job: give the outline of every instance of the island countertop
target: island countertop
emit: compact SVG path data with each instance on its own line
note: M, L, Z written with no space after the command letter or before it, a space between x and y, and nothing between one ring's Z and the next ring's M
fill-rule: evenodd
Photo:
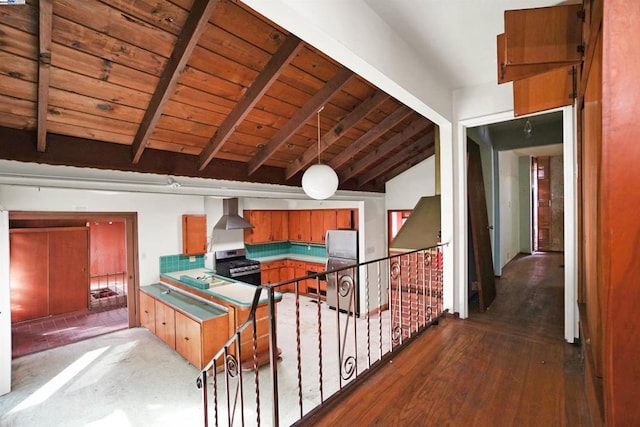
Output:
M162 273L160 277L171 282L177 282L194 290L211 296L234 305L242 307L251 307L257 287L243 282L213 274L211 270L203 268L193 269ZM207 289L193 285L193 281L205 275L209 275L213 277L215 285ZM260 297L259 304L265 304L268 300L268 296L266 290L262 289ZM276 301L281 300L282 294L276 291L275 296ZM188 281L183 280L183 276L193 279Z

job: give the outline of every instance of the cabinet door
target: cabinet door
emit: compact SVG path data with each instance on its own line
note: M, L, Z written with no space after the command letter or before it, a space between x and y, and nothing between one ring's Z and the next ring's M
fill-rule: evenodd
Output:
M336 228L341 229L354 229L352 218L352 209L339 209L336 213Z
M155 303L155 323L156 335L172 348L175 348L175 322L174 309L156 300Z
M332 230L337 228L337 214L335 210L323 210L323 223L324 231L321 237L321 243L325 244L326 234L326 230Z
M155 326L155 299L143 292L139 292L140 312L140 322L141 326L145 327L150 331L155 334L156 333Z
M175 313L175 350L193 365L199 368L202 367L202 348L201 327L200 323L192 319L177 311Z
M311 242L320 243L324 243L324 236L326 231L326 227L324 225L324 220L325 210L310 210L310 224Z
M83 228L49 231L49 312L53 315L67 313L89 308L88 252L88 230Z
M195 255L207 253L206 228L206 215L182 215L182 222L183 248L183 255Z
M288 236L289 240L295 241L299 241L301 236L300 235L300 211L295 211L293 210L288 212L289 222Z
M307 242L311 241L311 210L301 210L299 215L300 215L299 229L300 241Z
M280 269L278 268L269 268L271 269L262 270L261 273L261 280L262 284L271 284L278 283L280 280Z
M244 218L248 220L255 227L251 229L245 229L244 234L244 241L247 243L254 244L268 242L271 234L271 216L270 211L258 210L244 210Z
M271 211L271 241L283 241L288 240L288 211L283 210L281 211Z
M17 322L49 316L48 261L49 252L48 247L48 233L39 231L10 230L10 288L11 322ZM39 268L34 268L35 264Z

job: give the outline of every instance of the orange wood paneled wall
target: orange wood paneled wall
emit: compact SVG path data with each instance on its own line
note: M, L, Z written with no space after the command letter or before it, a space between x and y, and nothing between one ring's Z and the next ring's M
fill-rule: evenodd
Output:
M602 134L601 189L600 199L601 205L600 232L598 237L602 248L601 278L602 282L604 352L603 356L605 412L606 425L623 426L640 425L640 318L636 312L640 306L640 183L639 164L640 160L640 57L637 44L640 39L640 3L623 0L604 0L602 29L603 53Z
M125 225L124 221L92 221L90 224L90 275L95 276L110 273L126 271L127 267L125 232Z

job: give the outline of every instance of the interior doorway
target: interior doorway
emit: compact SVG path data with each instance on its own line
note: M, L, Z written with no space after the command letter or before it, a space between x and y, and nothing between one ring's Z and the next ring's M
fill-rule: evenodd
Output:
M11 285L11 321L12 357L17 357L137 325L134 294L137 287L137 213L11 212L9 218Z
M532 158L532 240L534 252L564 252L564 182L563 155L557 156L540 156Z

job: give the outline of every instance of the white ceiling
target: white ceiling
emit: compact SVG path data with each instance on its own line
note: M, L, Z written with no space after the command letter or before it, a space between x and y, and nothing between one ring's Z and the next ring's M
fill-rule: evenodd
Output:
M578 1L536 0L364 0L375 13L393 29L404 40L430 63L435 64L439 75L447 79L452 89L477 85L497 81L497 61L496 36L504 31L504 10L510 10L552 6L568 3L578 3Z

